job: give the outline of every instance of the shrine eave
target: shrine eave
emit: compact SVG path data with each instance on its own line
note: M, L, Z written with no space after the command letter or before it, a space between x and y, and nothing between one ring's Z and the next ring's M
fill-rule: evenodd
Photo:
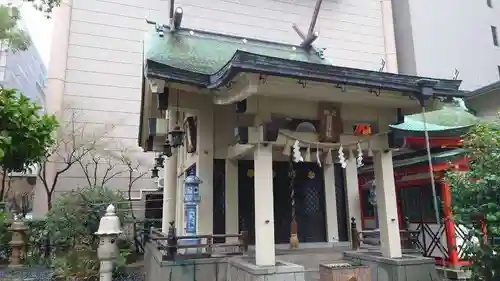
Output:
M470 94L468 94L467 100L472 100L481 96L492 93L496 92L500 92L500 81L498 81L480 88L474 91L470 92Z
M252 73L303 80L369 88L398 92L405 94L417 96L421 91L423 80L428 78L335 66L330 64L313 50L296 46L242 38L219 34L181 29L173 33L166 32L161 38L156 32L149 35L146 46L144 73L146 77L166 80L172 82L186 84L207 89L216 89L226 85L239 74L246 73ZM468 93L458 90L462 81L445 79L432 79L436 83L433 87L435 96L444 96L463 97Z
M465 149L461 148L457 149L431 154L432 164L437 165L442 164L448 162L452 162L462 157L465 157L466 151ZM402 168L406 168L420 165L425 164L429 161L427 155L423 155L425 156L414 157L406 159L398 160L393 160L393 165L394 169ZM357 171L361 174L372 172L374 171L374 165L364 166Z

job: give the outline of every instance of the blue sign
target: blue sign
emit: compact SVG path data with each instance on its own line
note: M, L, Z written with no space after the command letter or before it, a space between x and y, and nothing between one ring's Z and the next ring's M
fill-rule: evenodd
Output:
M199 185L201 184L201 180L196 176L196 164L187 169L185 173L186 177L184 181L184 199L185 221L185 229L186 235L191 236L195 236L197 233L197 207L200 201L199 190ZM181 244L187 245L192 244L197 244L201 243L199 239L185 239L181 240Z
M185 205L185 209L186 229L186 233L189 235L194 235L196 234L197 222L197 206L195 205Z

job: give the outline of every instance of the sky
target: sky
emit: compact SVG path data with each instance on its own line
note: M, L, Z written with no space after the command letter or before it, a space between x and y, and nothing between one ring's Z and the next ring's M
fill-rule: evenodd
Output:
M24 24L28 30L30 34L34 44L41 56L43 61L48 69L48 65L50 57L50 50L52 38L53 20L51 19L46 19L43 14L37 11L29 4L23 4L20 9L21 13L22 20Z

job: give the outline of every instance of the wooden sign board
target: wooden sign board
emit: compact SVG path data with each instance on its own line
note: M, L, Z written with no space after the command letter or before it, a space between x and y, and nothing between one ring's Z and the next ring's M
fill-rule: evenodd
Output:
M185 118L184 126L185 136L185 141L186 149L187 153L195 153L197 148L197 126L198 128L197 116L190 116Z
M322 142L335 143L339 141L341 133L343 132L342 125L342 121L340 109L340 104L330 103L319 103L318 105L320 125L319 136L319 140Z

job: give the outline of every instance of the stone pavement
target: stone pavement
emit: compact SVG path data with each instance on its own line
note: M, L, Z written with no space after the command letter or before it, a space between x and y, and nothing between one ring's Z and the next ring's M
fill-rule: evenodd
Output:
M328 243L305 243L301 244L299 249L289 249L287 245L276 245L276 259L279 261L284 261L304 266L305 270L305 275L306 281L319 281L319 264L328 264L338 262L343 262L343 251L350 250L350 243L334 243L336 244ZM251 251L249 255L253 254Z

